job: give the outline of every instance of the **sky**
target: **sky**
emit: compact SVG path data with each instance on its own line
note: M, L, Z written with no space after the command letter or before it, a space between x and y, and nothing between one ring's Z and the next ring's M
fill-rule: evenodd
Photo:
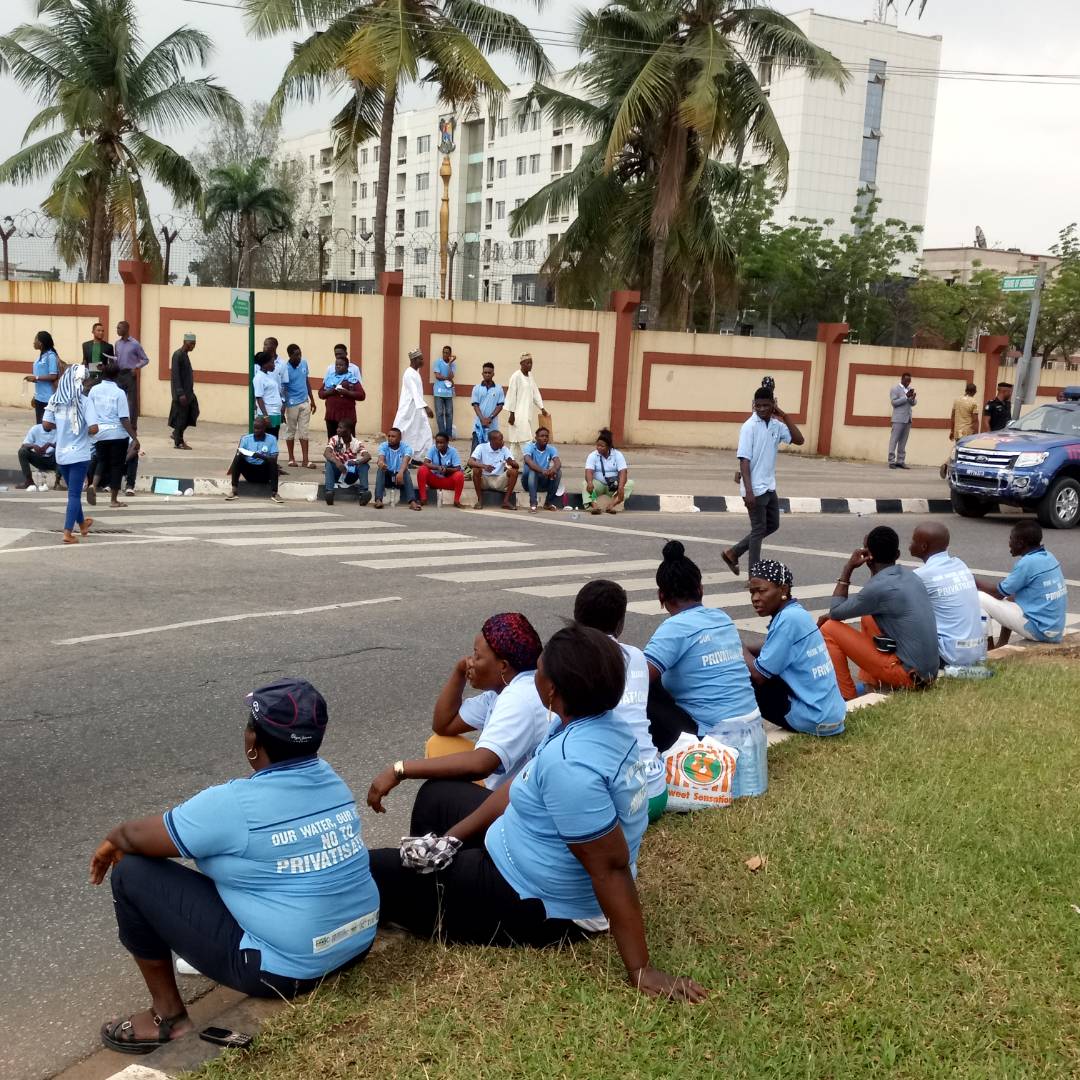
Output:
M1067 85L1008 84L969 79L941 79L939 87L925 243L933 247L971 245L976 225L981 225L991 246L1014 247L1041 254L1053 243L1060 229L1080 216L1080 80ZM1080 5L1074 0L1038 0L989 4L982 0L930 0L922 18L900 13L901 29L943 37L942 68L948 70L1076 75L1080 73ZM207 70L244 102L270 97L292 48L288 37L257 41L246 34L242 13L226 6L234 0L136 0L144 42L155 42L182 22L205 30L218 45ZM0 134L0 160L19 148L22 133L38 106L6 78L0 80L0 107L8 120ZM531 27L566 31L581 3L568 0L548 0L541 11L521 0L498 0ZM316 104L289 110L284 133L297 134L325 127L336 108L326 99ZM44 182L19 188L0 186L0 216L38 205L48 185ZM812 6L820 13L859 20L872 18L876 0L817 0ZM0 33L32 18L33 0L2 0ZM189 150L199 142L198 129L168 132L170 144ZM548 50L557 67L568 67L576 57L570 49L552 48ZM511 63L495 63L506 81L520 81ZM785 12L803 9L809 4L779 1L773 5ZM426 103L415 96L404 100L405 107ZM154 212L170 210L158 197Z

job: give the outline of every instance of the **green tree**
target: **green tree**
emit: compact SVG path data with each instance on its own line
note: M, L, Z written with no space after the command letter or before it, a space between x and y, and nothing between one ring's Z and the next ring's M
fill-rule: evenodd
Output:
M1058 241L1051 247L1051 252L1062 260L1054 272L1044 293L1037 332L1044 363L1056 353L1067 360L1080 353L1080 238L1077 234L1077 224L1073 223L1060 230Z
M947 280L922 273L911 290L917 329L931 333L940 338L946 347L966 350L975 348L979 336L986 333L1009 332L1012 319L1007 300L1001 289L1001 276L976 262L969 281L964 283L955 278Z
M209 174L205 198L207 227L211 229L223 226L236 246L238 267L237 287L250 287L252 283L252 265L256 249L271 234L288 230L291 226L292 200L287 191L275 184L270 176L271 164L268 158L260 157L247 162L231 162L215 169Z
M21 150L0 164L0 183L20 184L55 173L52 189L41 207L57 221L61 249L70 262L85 260L88 281L108 281L114 236L127 234L132 256L160 263L160 251L143 183L147 175L165 187L177 206L196 206L201 194L200 179L184 156L149 132L167 130L195 120L227 118L236 112L236 100L211 78L185 79L184 70L190 64L204 65L213 50L209 36L188 27L179 28L145 51L138 30L138 13L134 0L36 0L34 12L41 22L21 25L0 38L0 74L9 75L43 106L26 130ZM51 134L32 142L33 137L51 130Z
M813 44L791 20L751 0L612 0L596 12L584 12L577 18L578 49L584 58L574 72L586 95L580 99L539 86L535 96L555 115L577 116L597 141L584 152L575 173L549 185L520 208L511 225L518 232L540 220L547 207L578 197L578 212L604 215L576 231L609 235L608 268L636 274L641 245L647 246L648 270L635 281L646 286L651 327L685 308L686 289L697 266L714 278L714 263L733 251L706 211L717 194L730 193L738 174L736 164L752 152L781 185L786 183L788 151L757 73L763 64L776 74L792 66L805 67L811 77L844 86L848 74L833 54ZM590 255L580 244L567 255Z
M486 53L507 53L535 80L551 75L550 62L526 25L499 7L472 0L242 0L253 32L260 37L288 31L309 34L297 45L271 106L279 112L289 100L311 100L321 88L352 90L350 98L333 121L338 166L353 168L359 143L378 135L381 141L374 227L374 271L377 282L386 265L386 223L395 107L403 90L414 82L438 88L440 102L451 109L470 110L486 97L490 109L496 109L508 90L489 63Z

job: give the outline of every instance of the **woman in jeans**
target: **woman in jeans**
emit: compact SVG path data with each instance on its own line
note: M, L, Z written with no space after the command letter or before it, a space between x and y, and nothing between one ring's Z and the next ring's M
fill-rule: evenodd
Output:
M46 431L56 431L55 457L59 473L67 488L67 504L63 537L63 544L74 544L80 541L73 533L77 525L84 539L93 523L93 518L84 517L81 498L93 450L93 437L99 430L93 403L86 397L87 371L84 365L76 364L65 370L43 414L42 425Z

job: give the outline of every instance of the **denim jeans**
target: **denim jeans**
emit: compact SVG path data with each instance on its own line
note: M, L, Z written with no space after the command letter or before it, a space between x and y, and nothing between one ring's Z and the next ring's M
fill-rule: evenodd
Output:
M369 484L369 462L358 463L353 474L355 481L349 483L350 489L359 492L368 490ZM324 485L327 492L333 491L339 479L346 474L335 464L329 461L324 461Z
M64 529L70 531L84 522L81 498L89 464L89 460L59 465L61 477L67 486L67 502Z
M383 468L377 468L374 497L377 502L382 502L386 487L398 487L396 480L396 475ZM416 495L410 470L405 469L403 482L400 486L401 496L404 501L411 502L416 501Z
M436 433L445 433L448 437L453 438L454 398L434 396L434 407L436 426Z
M551 478L543 477L540 473L526 466L524 470L525 485L528 492L530 506L536 506L538 502L538 495L540 491L545 492L545 502L549 505L553 505L561 479L561 469Z

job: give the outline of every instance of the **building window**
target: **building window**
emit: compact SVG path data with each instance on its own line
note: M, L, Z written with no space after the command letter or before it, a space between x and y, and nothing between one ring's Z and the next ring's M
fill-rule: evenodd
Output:
M557 245L559 238L559 234L555 233L550 233L547 238L549 254Z
M405 223L405 209L397 209L395 212L395 232L399 234L404 233Z
M359 162L361 166L368 165L369 152L367 148L361 148L359 152Z
M495 159L490 157L486 161L487 181L489 184L493 182L494 178L495 164Z
M523 249L523 242L519 240L514 240L512 248L512 256L515 261L521 261Z
M497 124L497 133L498 137L505 137L508 133L509 117L499 117Z
M422 155L430 153L431 143L431 135L423 135L416 138L416 151L417 155Z
M538 174L540 169L541 154L534 154L529 156L529 172L532 174Z
M861 183L872 183L876 180L878 156L880 143L879 137L865 136L862 141L859 178Z
M414 252L414 264L420 266L426 266L428 259L428 250L425 246L420 248L416 248Z
M363 233L367 232L367 219L364 217L360 217L358 220L358 232Z
M492 300L499 303L502 299L502 283L494 283L492 291Z
M427 228L429 224L429 211L425 210L423 211L417 211L415 214L415 228Z
M404 246L395 246L394 253L395 269L400 270L404 269L405 254L405 250Z
M487 302L490 300L490 286L491 284L489 279L484 279L482 283L482 301Z
M493 201L490 197L485 200L485 224L490 227L493 215Z
M532 110L529 115L529 129L533 131L539 130L541 118L541 110Z
M569 172L572 167L572 145L568 144L553 146L551 149L551 172L554 177L564 172Z
M309 170L314 171L315 165L315 156L310 154L309 159Z
M406 162L407 152L407 136L399 136L397 142L397 160L399 164Z
M362 250L358 252L357 264L361 268L366 267L366 252Z
M322 201L327 202L331 200L333 196L333 184L330 182L320 184L319 194Z
M425 172L416 174L416 189L418 192L427 191L429 188L430 174Z
M350 271L354 274L356 270L357 252L354 250L350 252Z
M356 206L358 199L358 182L354 180L351 184L351 202L353 206Z
M514 209L519 208L523 204L525 200L521 198L516 198L514 201Z
M362 200L366 200L368 197L368 185L366 182L359 185L359 198Z
M488 140L491 141L495 139L496 133L496 126L498 121L496 116L494 114L488 118Z
M399 196L404 196L406 189L406 174L404 172L396 174L396 194Z
M520 303L523 301L524 291L523 283L519 282L514 282L512 288L512 301L515 303Z
M507 176L507 159L502 159L497 162L496 173L497 178L501 179Z
M536 255L536 240L528 240L525 244L525 256L527 261L535 261Z
M527 160L525 156L520 156L516 158L516 175L521 176L526 174L526 170Z
M325 168L330 166L332 164L333 156L333 148L323 148L320 152L320 165Z
M505 201L497 201L495 204L495 216L497 220L501 220L505 219L506 213L506 206Z
M427 292L426 285L413 285L413 298L427 298Z
M372 159L373 163L378 163L380 159L380 150L379 146L372 147Z
M773 73L773 60L771 56L761 57L758 66L758 83L763 88L767 88L771 85Z
M524 298L526 303L535 303L535 284L531 283L527 283L524 287Z

